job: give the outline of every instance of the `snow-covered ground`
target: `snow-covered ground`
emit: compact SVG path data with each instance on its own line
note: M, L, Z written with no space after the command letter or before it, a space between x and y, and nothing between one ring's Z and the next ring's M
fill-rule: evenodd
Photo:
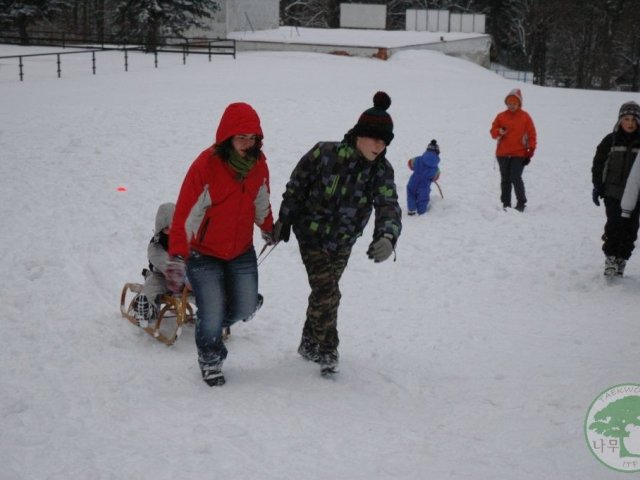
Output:
M350 479L604 479L624 477L600 464L588 450L583 429L585 416L594 397L612 385L637 381L640 358L640 260L633 256L624 279L611 286L603 281L601 241L604 211L591 203L590 167L597 142L613 127L620 104L639 94L543 88L508 81L476 65L429 51L406 51L384 61L306 53L241 53L236 57L188 57L161 55L158 70L149 56L130 54L128 74L124 72L121 52L100 53L95 77L86 55L63 57L63 79L56 79L55 59L26 59L24 83L18 81L16 60L0 60L0 250L5 286L0 294L4 340L0 352L0 475L1 479ZM233 101L251 102L262 118L276 212L287 177L300 157L318 140L341 139L379 89L390 93L396 137L388 150L404 209L408 158L419 154L433 137L441 144L443 201L434 190L431 210L425 217L405 217L396 260L374 265L366 256L370 228L356 246L342 281L343 297L339 316L341 372L335 382L322 379L317 366L296 355L309 290L295 240L277 247L260 268L260 288L266 303L254 321L233 327L224 388L210 388L200 380L191 326L171 349L163 346L119 316L118 301L124 282L139 281L158 204L175 199L186 170L198 153L211 143L223 108ZM524 214L499 209L499 179L489 127L509 89L522 87L525 105L538 127L539 149L524 175L530 204ZM18 48L1 47L0 55L14 53Z

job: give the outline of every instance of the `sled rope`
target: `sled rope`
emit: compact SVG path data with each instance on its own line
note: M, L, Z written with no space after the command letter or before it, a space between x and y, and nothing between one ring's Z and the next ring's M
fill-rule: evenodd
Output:
M268 249L269 245L266 243L260 252L257 259L257 266L261 266L259 265L264 261L280 242L277 242L273 245L272 245L270 249Z
M434 182L437 187L439 192L442 199L444 199L443 193L441 188L437 181L434 180Z

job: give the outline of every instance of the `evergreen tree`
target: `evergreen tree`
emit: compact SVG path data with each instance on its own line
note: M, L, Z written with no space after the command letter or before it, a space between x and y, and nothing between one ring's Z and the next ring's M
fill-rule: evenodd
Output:
M39 21L43 20L52 20L56 15L61 13L68 4L68 0L25 0L21 1L11 0L0 0L0 26L6 27L17 30L22 44L29 44L28 30L30 26Z
M59 22L59 28L68 33L76 34L82 38L93 39L93 41L99 42L104 40L108 29L108 9L113 0L70 0L70 5L69 12L65 16L64 21Z
M219 10L219 2L212 0L122 0L116 3L113 21L118 35L124 38L141 40L148 50L153 50L158 46L163 36L179 36L186 30L192 27L204 27L202 19L212 17L215 12Z

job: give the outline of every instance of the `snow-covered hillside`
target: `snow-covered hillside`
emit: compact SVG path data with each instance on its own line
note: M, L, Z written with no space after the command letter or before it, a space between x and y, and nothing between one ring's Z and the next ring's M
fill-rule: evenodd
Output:
M399 53L387 61L306 53L240 53L237 58L188 58L161 56L158 70L149 56L131 55L128 74L123 71L121 53L101 53L95 77L84 58L65 56L62 79L56 79L54 60L40 59L27 62L25 82L18 82L16 61L0 62L0 247L5 285L0 294L4 340L0 353L0 477L4 479L253 479L553 479L620 478L623 474L605 468L589 452L583 431L586 412L596 395L614 384L638 381L640 306L640 257L631 257L625 279L612 286L603 281L601 242L604 210L591 204L590 167L596 144L613 128L619 105L638 94L543 88L507 81L473 64L429 51ZM433 137L441 144L443 200L432 191L432 209L425 217L405 217L396 260L374 265L365 255L371 231L357 243L342 282L343 297L339 316L341 372L335 382L320 378L318 367L295 354L305 314L308 287L295 240L277 247L260 268L260 288L266 303L254 321L233 328L225 370L227 385L212 389L200 380L191 326L171 349L161 345L120 317L118 303L123 283L139 280L158 204L175 199L187 168L200 151L211 143L223 108L234 100L252 103L262 119L276 212L287 177L300 157L319 140L341 139L379 89L389 92L396 137L388 150L404 208L408 158L420 154ZM525 214L499 208L499 180L489 128L509 89L522 87L525 108L536 122L540 146L524 177L529 201ZM18 49L3 47L1 55Z

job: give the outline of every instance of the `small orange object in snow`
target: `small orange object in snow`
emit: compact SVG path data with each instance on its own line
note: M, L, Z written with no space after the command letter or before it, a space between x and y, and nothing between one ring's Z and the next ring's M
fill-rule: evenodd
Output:
M120 187L117 187L117 191L119 192L123 192L127 191L126 187L122 186L118 186Z

